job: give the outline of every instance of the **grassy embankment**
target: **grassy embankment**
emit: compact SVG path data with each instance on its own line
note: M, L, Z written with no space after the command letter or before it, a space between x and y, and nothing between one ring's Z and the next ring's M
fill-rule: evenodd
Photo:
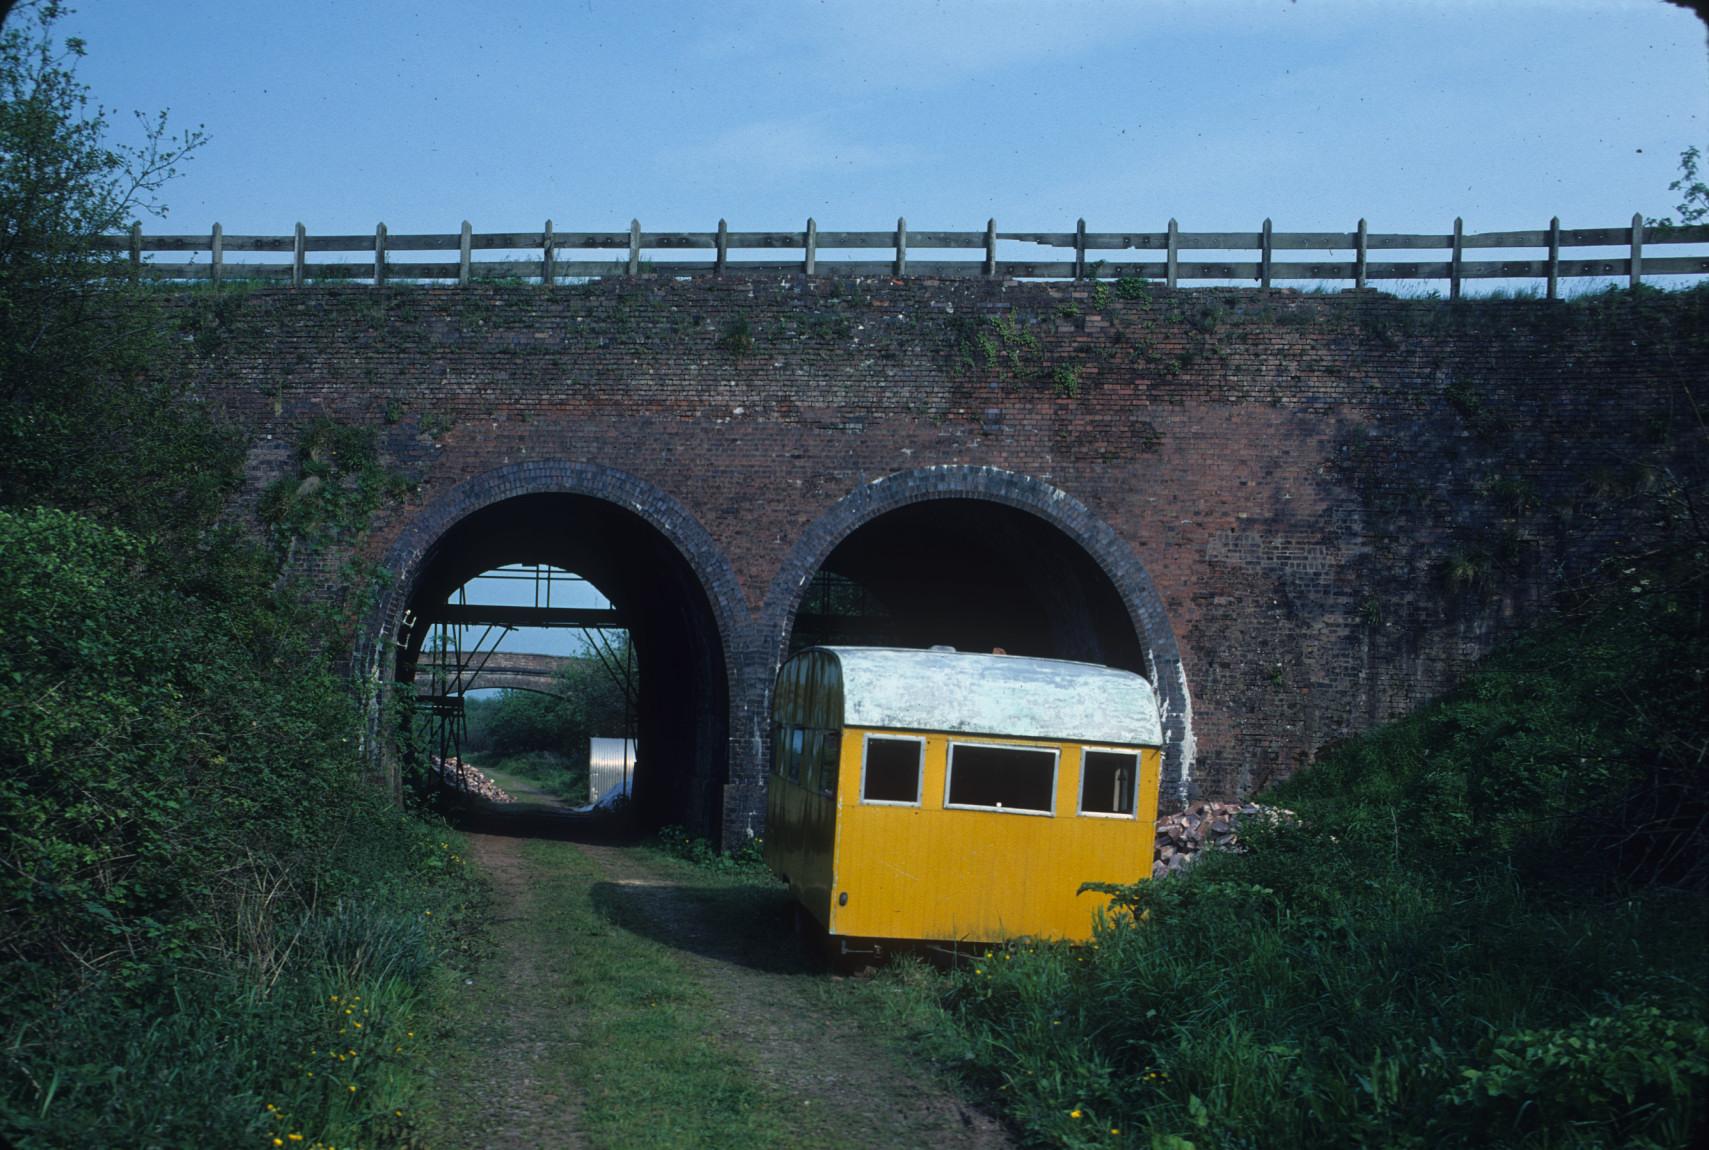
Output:
M1438 706L1343 745L1268 797L1298 813L1298 821L1250 829L1250 854L1212 856L1183 877L1115 889L1115 910L1089 947L1015 946L947 976L903 966L873 984L868 999L995 1103L1037 1145L1175 1147L1689 1147L1709 1139L1709 993L1702 964L1709 935L1704 834L1709 660L1703 551L1668 569L1632 570L1564 620L1510 645Z

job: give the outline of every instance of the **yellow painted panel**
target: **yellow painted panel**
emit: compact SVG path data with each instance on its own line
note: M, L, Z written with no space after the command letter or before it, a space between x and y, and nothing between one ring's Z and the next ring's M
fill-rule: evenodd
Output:
M953 742L1048 748L1058 752L1054 815L944 807L947 758L952 736L926 734L921 801L918 806L864 804L859 800L864 729L844 732L836 814L835 853L829 927L833 934L857 937L993 942L1021 936L1089 938L1095 910L1108 903L1104 896L1075 893L1084 881L1130 882L1150 874L1160 761L1157 749L1142 750L1135 818L1080 816L1079 812L1080 744L954 736ZM921 735L917 732L872 732L876 734Z

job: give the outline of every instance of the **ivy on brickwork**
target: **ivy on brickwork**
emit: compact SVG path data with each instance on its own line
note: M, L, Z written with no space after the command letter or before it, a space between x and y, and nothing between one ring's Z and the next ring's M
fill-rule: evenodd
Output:
M311 543L327 541L349 542L365 530L373 513L386 498L400 496L408 490L408 481L381 465L373 429L345 425L321 416L309 426L298 447L295 473L278 478L263 494L258 509L261 519L273 528L276 541L286 545L296 539Z

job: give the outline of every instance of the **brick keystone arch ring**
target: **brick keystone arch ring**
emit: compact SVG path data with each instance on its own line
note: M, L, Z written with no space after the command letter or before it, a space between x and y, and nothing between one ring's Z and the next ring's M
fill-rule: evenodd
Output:
M555 461L534 461L501 467L464 480L435 500L406 526L385 556L384 567L394 577L390 589L370 615L364 628L369 646L360 653L359 675L377 688L390 673L388 640L395 634L430 549L458 522L488 507L520 496L562 494L594 498L635 514L665 538L693 572L709 602L719 634L719 645L727 682L732 681L732 652L746 624L733 610L746 601L726 556L703 526L668 493L628 473L605 466Z
M1085 551L1117 590L1142 645L1163 716L1164 743L1162 785L1164 800L1185 800L1194 753L1190 694L1174 633L1149 573L1126 542L1089 508L1060 489L1030 476L989 467L939 466L898 472L873 481L847 495L803 530L769 587L761 621L775 671L785 653L792 624L809 582L838 544L864 524L888 512L912 504L942 500L977 500L1009 506L1044 520Z

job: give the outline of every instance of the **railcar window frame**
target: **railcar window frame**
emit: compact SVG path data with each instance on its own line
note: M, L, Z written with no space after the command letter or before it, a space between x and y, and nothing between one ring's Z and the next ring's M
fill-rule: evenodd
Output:
M918 808L923 805L923 793L926 741L925 736L899 735L869 732L863 735L862 743L859 800L860 805ZM916 747L915 776L915 798L911 801L867 798L868 762L871 745L874 740L914 743Z
M817 759L816 789L823 797L835 799L839 788L843 732L840 728L821 730Z
M786 758L784 776L786 780L799 785L801 781L806 739L806 729L798 725L792 725L787 728L789 735L786 744Z
M947 810L960 810L1054 818L1056 814L1057 791L1062 767L1061 747L1057 746L1043 746L1009 742L962 740L951 739L948 744L946 753L943 807ZM1049 786L1050 808L1046 809L1012 806L972 804L952 802L950 796L954 786L956 750L960 747L987 750L1001 750L1050 755L1051 769Z
M1081 745L1077 814L1082 817L1136 821L1138 817L1139 799L1139 779L1143 767L1142 752L1139 748L1093 745ZM1091 754L1108 754L1132 758L1132 775L1127 786L1130 810L1125 812L1086 810L1086 795L1088 779L1087 760Z

